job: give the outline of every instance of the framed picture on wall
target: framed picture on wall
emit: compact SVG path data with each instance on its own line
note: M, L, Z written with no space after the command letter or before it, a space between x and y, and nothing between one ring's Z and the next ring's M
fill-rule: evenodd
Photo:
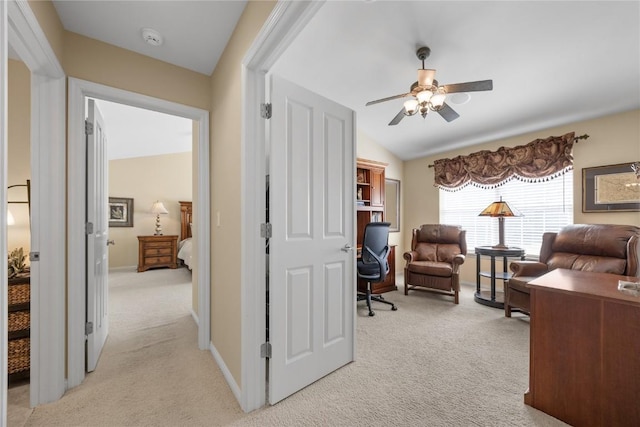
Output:
M108 215L109 219L109 227L133 227L133 198L125 198L109 197Z
M582 169L583 181L583 212L604 212L627 211L640 211L640 178L632 167L633 164L637 164L638 162L620 164L596 167Z

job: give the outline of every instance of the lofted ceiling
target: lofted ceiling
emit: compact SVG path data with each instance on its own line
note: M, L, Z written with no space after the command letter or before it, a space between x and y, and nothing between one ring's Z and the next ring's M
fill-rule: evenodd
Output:
M405 1L362 0L358 1L326 1L274 66L273 72L356 111L358 129L402 159L410 159L573 122L640 108L640 2L634 1ZM210 75L245 5L246 1L77 1L53 0L65 29L206 74ZM400 99L365 107L368 101L408 92L421 65L415 54L417 47L430 46L431 54L425 61L425 67L436 69L436 79L442 84L493 79L493 91L463 94L448 98L447 103L461 115L449 124L436 113L406 117L396 126L387 125L401 109L404 100ZM139 35L142 27L156 28L166 38L161 47L147 46Z

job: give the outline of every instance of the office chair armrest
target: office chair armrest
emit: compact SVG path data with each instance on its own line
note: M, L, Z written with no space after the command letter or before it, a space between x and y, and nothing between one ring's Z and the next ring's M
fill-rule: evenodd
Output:
M381 256L379 256L372 251L369 247L365 246L364 245L362 249L368 253L377 263L379 267L380 275L379 281L381 282L385 280L388 271L387 267L388 265L386 261L388 257L390 250L390 246L386 245L383 252ZM364 260L364 256L362 259Z
M510 268L513 273L513 277L524 276L532 277L536 277L548 272L548 268L547 264L535 261L512 261L510 264Z

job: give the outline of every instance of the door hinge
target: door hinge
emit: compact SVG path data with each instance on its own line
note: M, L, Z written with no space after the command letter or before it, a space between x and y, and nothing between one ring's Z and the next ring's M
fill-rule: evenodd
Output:
M89 235L93 234L94 230L94 226L92 222L87 222L85 228L85 232L88 236Z
M272 347L270 343L271 342L266 342L261 345L260 350L260 357L263 358L271 358L272 356Z
M270 119L272 116L272 104L270 103L262 103L261 106L261 117L265 119Z
M40 253L38 252L29 252L29 259L31 262L35 262L40 260Z
M262 223L260 227L261 228L260 233L262 238L267 238L267 239L272 237L272 227L270 223Z
M94 330L93 327L93 322L86 322L85 325L85 335L87 335L92 334Z
M93 123L89 122L90 121L85 121L85 134L88 135L92 135L93 133Z

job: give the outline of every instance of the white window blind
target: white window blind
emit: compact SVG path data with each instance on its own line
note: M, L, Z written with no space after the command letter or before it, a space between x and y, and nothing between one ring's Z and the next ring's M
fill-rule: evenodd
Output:
M553 232L573 222L573 172L568 172L562 176L547 181L530 183L517 180L512 180L494 189L483 189L470 185L459 191L453 192L440 190L440 223L445 224L461 225L467 232L466 237L469 253L477 246L490 246L499 243L498 218L482 217L477 215L491 203L500 199L508 203L510 207L517 209L524 216L505 218L505 245L525 248L527 255L535 257L539 255L543 232Z

